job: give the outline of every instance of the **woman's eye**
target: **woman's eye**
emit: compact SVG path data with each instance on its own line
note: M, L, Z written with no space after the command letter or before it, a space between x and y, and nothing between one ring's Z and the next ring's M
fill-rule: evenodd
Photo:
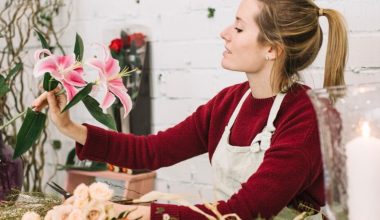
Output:
M238 33L242 32L243 30L236 27L235 28L235 29L237 32Z

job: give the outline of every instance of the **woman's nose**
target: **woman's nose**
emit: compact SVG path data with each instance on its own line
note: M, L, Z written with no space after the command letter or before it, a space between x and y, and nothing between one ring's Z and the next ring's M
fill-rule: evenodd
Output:
M228 33L230 32L228 32L230 28L230 26L226 28L220 33L220 36L223 40L228 41L230 40L229 34Z

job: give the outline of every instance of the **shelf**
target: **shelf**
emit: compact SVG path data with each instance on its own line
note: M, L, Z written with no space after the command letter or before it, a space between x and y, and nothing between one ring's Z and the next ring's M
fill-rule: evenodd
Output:
M65 187L67 191L72 192L76 186L82 183L89 185L95 181L95 178L101 178L113 180L117 180L124 181L124 187L123 196L128 199L134 199L153 190L154 188L154 183L156 175L156 172L151 172L133 175L123 173L119 173L108 171L90 171L72 170L68 170L66 180Z

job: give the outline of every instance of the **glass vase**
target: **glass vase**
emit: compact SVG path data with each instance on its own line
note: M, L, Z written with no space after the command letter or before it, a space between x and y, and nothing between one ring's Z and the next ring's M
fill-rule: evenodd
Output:
M372 84L365 84L343 87L332 87L324 89L312 90L308 92L317 114L324 167L326 202L326 214L328 219L337 220L375 220L380 218L380 172L378 171L380 164L380 83L374 83Z

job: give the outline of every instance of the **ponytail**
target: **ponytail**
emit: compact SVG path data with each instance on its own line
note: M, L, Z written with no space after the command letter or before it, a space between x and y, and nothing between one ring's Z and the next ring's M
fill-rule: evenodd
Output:
M329 24L329 32L328 39L327 52L325 64L324 83L323 87L343 85L345 84L344 76L344 72L347 60L348 50L348 41L346 25L342 16L340 13L332 9L319 9L322 11L322 15L326 16Z

